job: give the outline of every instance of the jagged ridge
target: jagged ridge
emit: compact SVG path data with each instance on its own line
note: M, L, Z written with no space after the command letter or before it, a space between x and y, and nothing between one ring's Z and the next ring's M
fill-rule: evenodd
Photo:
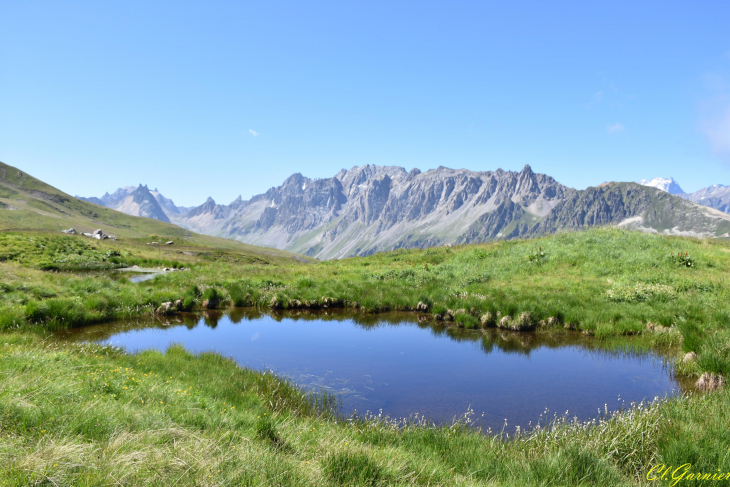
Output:
M185 212L166 211L166 215L174 223L198 232L235 239L256 245L280 248L326 259L368 254L384 250L458 243L476 243L494 239L536 236L561 230L573 230L595 225L620 225L647 231L686 235L707 236L721 235L730 230L730 216L704 208L657 189L633 183L610 183L580 191L562 185L549 176L533 172L529 165L519 172L498 170L481 172L441 167L423 173L417 169L408 172L403 167L368 165L341 171L332 178L310 179L298 173L287 178L282 185L244 201L239 197L229 205L219 205L211 197L202 205Z

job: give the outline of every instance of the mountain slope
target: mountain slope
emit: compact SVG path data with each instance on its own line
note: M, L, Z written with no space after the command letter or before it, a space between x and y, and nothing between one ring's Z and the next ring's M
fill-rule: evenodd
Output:
M634 183L610 183L577 192L558 206L539 223L524 235L539 235L551 233L560 230L576 230L591 226L615 225L644 231L687 236L720 236L730 231L730 216L713 209L694 204L660 189L650 188Z
M149 192L155 199L166 216L175 215L185 214L190 208L183 207L179 207L174 204L173 200L169 199L164 196L156 189Z
M193 245L225 250L233 250L254 255L263 255L289 261L298 261L307 260L299 256L273 249L263 249L237 242L194 233L175 225L157 220L132 216L95 204L75 198L33 177L14 167L0 162L0 231L45 231L56 232L73 226L78 232L92 232L96 229L101 229L106 234L127 239L149 241L151 235L167 240L173 240L178 245Z
M721 184L717 184L683 196L686 199L695 203L711 207L730 214L730 186L726 186Z

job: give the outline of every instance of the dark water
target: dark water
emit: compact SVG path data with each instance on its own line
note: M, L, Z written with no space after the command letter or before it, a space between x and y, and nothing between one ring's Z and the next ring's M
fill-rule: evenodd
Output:
M266 314L253 310L236 310L227 314L213 313L139 322L119 322L64 332L58 336L64 339L101 342L124 347L130 351L153 348L163 350L173 343L180 343L192 351L215 351L251 368L272 370L307 388L325 388L340 395L344 414L369 411L400 418L418 413L435 422L447 422L473 408L478 425L501 429L506 419L512 432L515 425L526 426L537 421L546 408L561 415L567 411L581 419L593 419L606 403L610 411L628 403L681 392L669 369L660 357L648 354L600 351L594 342L577 333L526 333L460 330L418 323L416 314L355 315L334 311Z

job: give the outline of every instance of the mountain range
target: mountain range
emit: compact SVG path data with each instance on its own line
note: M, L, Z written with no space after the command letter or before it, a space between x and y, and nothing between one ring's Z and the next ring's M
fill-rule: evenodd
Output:
M690 195L674 195L666 190L682 191L673 179L657 183L657 187L634 183L607 183L581 190L566 187L547 175L533 172L529 165L519 172L501 170L480 172L442 167L425 172L394 166L367 165L342 171L330 178L310 179L297 172L280 185L245 201L240 197L228 205L218 204L211 198L197 208L178 207L169 199L145 186L123 188L99 198L82 199L127 213L170 222L195 232L233 239L258 246L273 247L324 259L339 258L407 247L418 247L536 236L563 230L575 230L594 225L614 225L646 231L689 236L727 236L730 231L730 215L709 207L696 204ZM713 196L705 196L697 202L715 201Z

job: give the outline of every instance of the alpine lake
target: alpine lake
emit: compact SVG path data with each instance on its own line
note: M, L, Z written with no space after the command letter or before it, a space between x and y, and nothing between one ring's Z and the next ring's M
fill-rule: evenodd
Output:
M468 330L433 321L415 313L398 312L367 314L343 310L295 311L264 311L252 308L237 308L225 311L211 311L104 324L56 332L57 339L98 343L121 347L130 352L152 349L163 351L176 343L195 353L210 351L232 358L241 366L275 373L310 391L325 391L338 397L339 412L346 416L357 414L442 423L468 419L470 424L492 431L512 432L519 426L523 431L561 415L586 421L636 403L690 391L692 386L676 378L667 358L659 353L643 351L631 345L630 336L620 349L601 349L596 340L573 331L508 332L496 329Z

